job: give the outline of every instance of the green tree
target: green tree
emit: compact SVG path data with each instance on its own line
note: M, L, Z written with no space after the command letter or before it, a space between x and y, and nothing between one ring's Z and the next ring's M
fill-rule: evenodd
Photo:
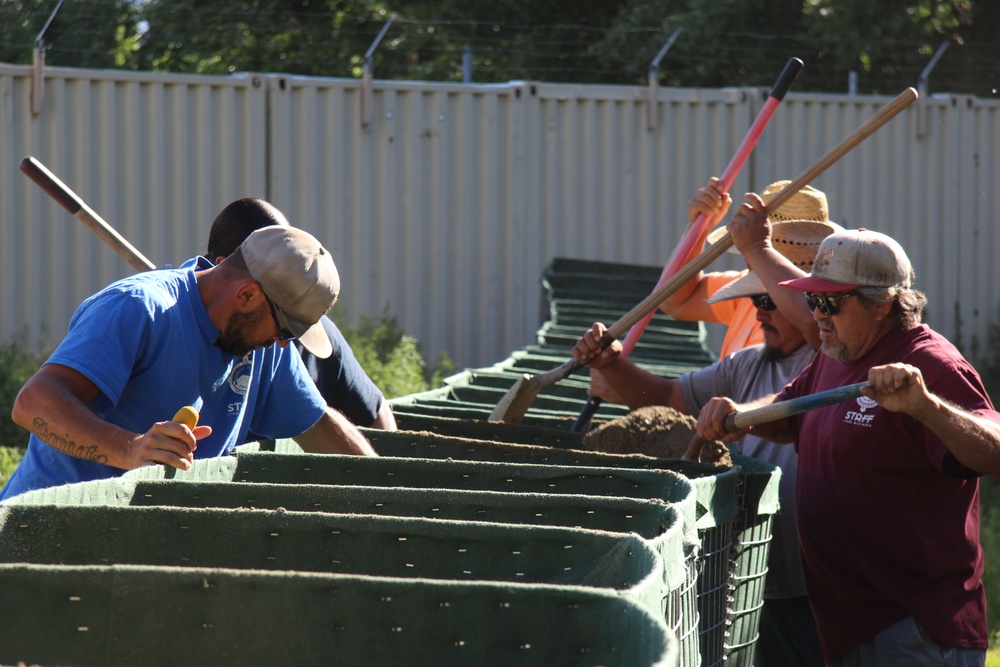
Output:
M352 71L386 19L385 11L380 6L354 0L262 0L208 3L197 0L149 0L141 6L146 28L137 56L138 68L160 71L228 74L238 71L260 71L322 76L352 76Z
M64 66L84 68L107 68L126 67L132 64L130 48L133 52L138 38L139 6L131 0L73 0L62 5L50 24L44 38L46 49L45 61L47 66ZM34 42L57 6L57 0L0 0L0 63L29 64L33 62Z
M429 368L423 357L417 340L403 331L396 320L385 311L379 316L362 315L357 326L346 323L344 314L339 308L335 308L332 316L351 347L359 363L372 380L381 390L387 399L424 391L442 384L443 377L454 370L454 366L447 354L442 351L435 368Z

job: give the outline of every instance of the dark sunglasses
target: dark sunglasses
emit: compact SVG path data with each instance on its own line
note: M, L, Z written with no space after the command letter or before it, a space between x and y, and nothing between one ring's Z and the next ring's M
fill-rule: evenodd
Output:
M756 308L760 310L769 312L774 310L778 307L776 305L768 294L760 294L756 295L753 295L749 297Z
M821 314L827 317L837 315L840 309L839 301L856 296L859 292L849 292L841 294L831 295L809 292L804 292L805 299L810 310L819 310Z
M266 300L270 308L270 310L278 331L276 338L279 341L290 341L295 339L296 335L291 332L287 326L287 322L266 294L264 294Z

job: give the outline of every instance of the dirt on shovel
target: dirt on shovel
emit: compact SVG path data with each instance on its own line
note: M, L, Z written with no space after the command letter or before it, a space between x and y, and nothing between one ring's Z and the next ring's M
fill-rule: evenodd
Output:
M582 440L582 446L589 451L623 454L643 454L654 457L680 459L696 434L696 418L679 412L666 406L648 406L631 412L626 416L602 424L587 433ZM719 441L705 442L700 458L700 462L727 467L734 465L727 446Z

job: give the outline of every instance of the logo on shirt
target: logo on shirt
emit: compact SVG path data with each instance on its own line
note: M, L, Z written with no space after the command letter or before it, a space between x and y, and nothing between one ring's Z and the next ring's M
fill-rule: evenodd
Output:
M229 385L232 391L241 396L246 396L249 391L252 375L252 361L248 353L232 370L229 376Z
M851 410L847 411L844 417L844 422L853 425L867 428L871 427L875 414L867 412L877 406L877 402L870 398L865 396L861 396L856 399L858 406L858 410Z

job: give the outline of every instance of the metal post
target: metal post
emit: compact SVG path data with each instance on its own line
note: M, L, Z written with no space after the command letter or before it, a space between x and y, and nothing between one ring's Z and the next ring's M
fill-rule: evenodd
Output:
M648 67L648 93L647 116L647 127L650 131L656 128L658 85L658 78L660 62L679 35L682 31L682 28L678 28L671 35L652 61Z
M930 74L949 45L950 41L944 40L921 73L918 80L917 123L917 139L921 138L925 134L926 128L926 111L925 107L927 95L927 83Z
M382 28L364 55L363 66L361 105L362 126L367 127L370 123L373 110L373 72L374 68L373 55L383 37L396 17L392 15Z
M472 51L470 45L465 44L463 50L462 61L463 83L471 83L472 79Z
M849 71L848 82L848 94L852 96L857 96L858 76L857 71Z
M44 95L45 35L59 10L63 4L64 0L59 0L42 29L37 36L34 43L31 100L31 110L33 115L37 115L41 112Z

